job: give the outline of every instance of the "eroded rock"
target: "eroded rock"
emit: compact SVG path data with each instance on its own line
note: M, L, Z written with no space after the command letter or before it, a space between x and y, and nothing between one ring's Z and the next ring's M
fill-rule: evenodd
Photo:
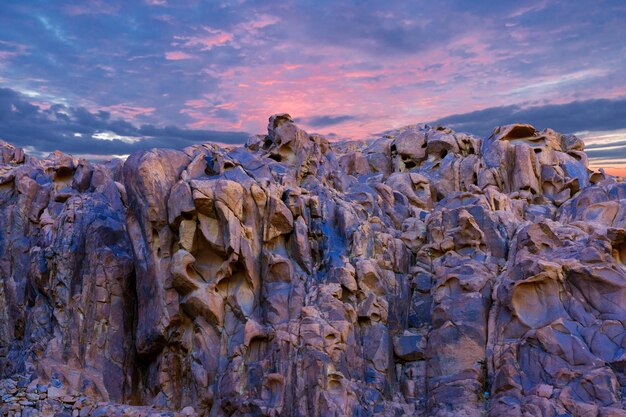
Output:
M372 141L333 143L299 129L288 114L271 116L267 134L251 138L246 147L224 149L211 144L195 145L182 151L154 150L135 153L124 163L94 164L56 152L41 161L6 143L0 143L0 413L20 415L343 416L624 416L626 389L626 266L626 184L617 178L589 170L580 139L525 125L502 126L483 139L446 128L415 124Z

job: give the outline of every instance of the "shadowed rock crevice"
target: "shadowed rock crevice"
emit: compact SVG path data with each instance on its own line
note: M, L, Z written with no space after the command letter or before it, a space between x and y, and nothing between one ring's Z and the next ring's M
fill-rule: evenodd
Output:
M526 125L501 126L487 139L422 124L405 127L375 140L333 143L298 128L288 114L271 116L267 135L253 136L243 148L201 144L180 150L157 149L135 153L124 162L95 164L56 152L41 161L6 143L0 145L0 379L1 412L26 415L72 413L79 415L320 416L624 416L626 323L626 185L620 179L589 170L580 139Z

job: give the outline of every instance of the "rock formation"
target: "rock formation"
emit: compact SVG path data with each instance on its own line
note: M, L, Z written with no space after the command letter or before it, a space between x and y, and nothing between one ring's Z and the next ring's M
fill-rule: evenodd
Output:
M45 416L403 416L626 416L626 182L588 169L582 142L578 138L519 124L497 128L485 139L443 128L415 124L373 141L333 143L299 129L287 114L270 117L267 136L252 137L245 147L221 148L207 143L179 151L158 149L133 154L124 162L95 164L56 152L41 161L4 142L0 149L0 415Z

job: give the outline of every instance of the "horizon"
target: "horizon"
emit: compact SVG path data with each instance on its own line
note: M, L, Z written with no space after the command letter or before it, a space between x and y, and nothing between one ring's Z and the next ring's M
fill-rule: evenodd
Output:
M517 122L533 124L537 129L551 128L563 134L575 134L584 139L592 166L617 175L626 175L626 6L620 1L599 1L592 10L586 2L533 1L522 6L510 1L488 6L452 1L435 4L424 2L355 3L226 1L219 2L148 0L131 4L93 0L77 3L28 1L0 6L0 138L35 153L44 154L56 149L77 155L93 155L104 158L153 147L179 148L202 142L242 144L248 135L263 133L270 114L289 112L304 129L335 139L369 139L395 128L422 122L442 125L485 138L495 126Z

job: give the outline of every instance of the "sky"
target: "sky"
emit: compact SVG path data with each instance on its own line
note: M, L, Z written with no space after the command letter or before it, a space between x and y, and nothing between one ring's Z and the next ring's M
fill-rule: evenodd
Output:
M242 144L250 134L265 133L270 114L289 112L304 129L336 139L370 139L388 130L416 123L444 124L456 130L487 136L496 125L523 122L583 137L593 166L626 175L626 4L623 0L499 1L442 0L366 1L125 0L43 1L0 1L0 138L40 155L58 149L93 159L121 156L150 147L180 148L208 140L228 144Z

